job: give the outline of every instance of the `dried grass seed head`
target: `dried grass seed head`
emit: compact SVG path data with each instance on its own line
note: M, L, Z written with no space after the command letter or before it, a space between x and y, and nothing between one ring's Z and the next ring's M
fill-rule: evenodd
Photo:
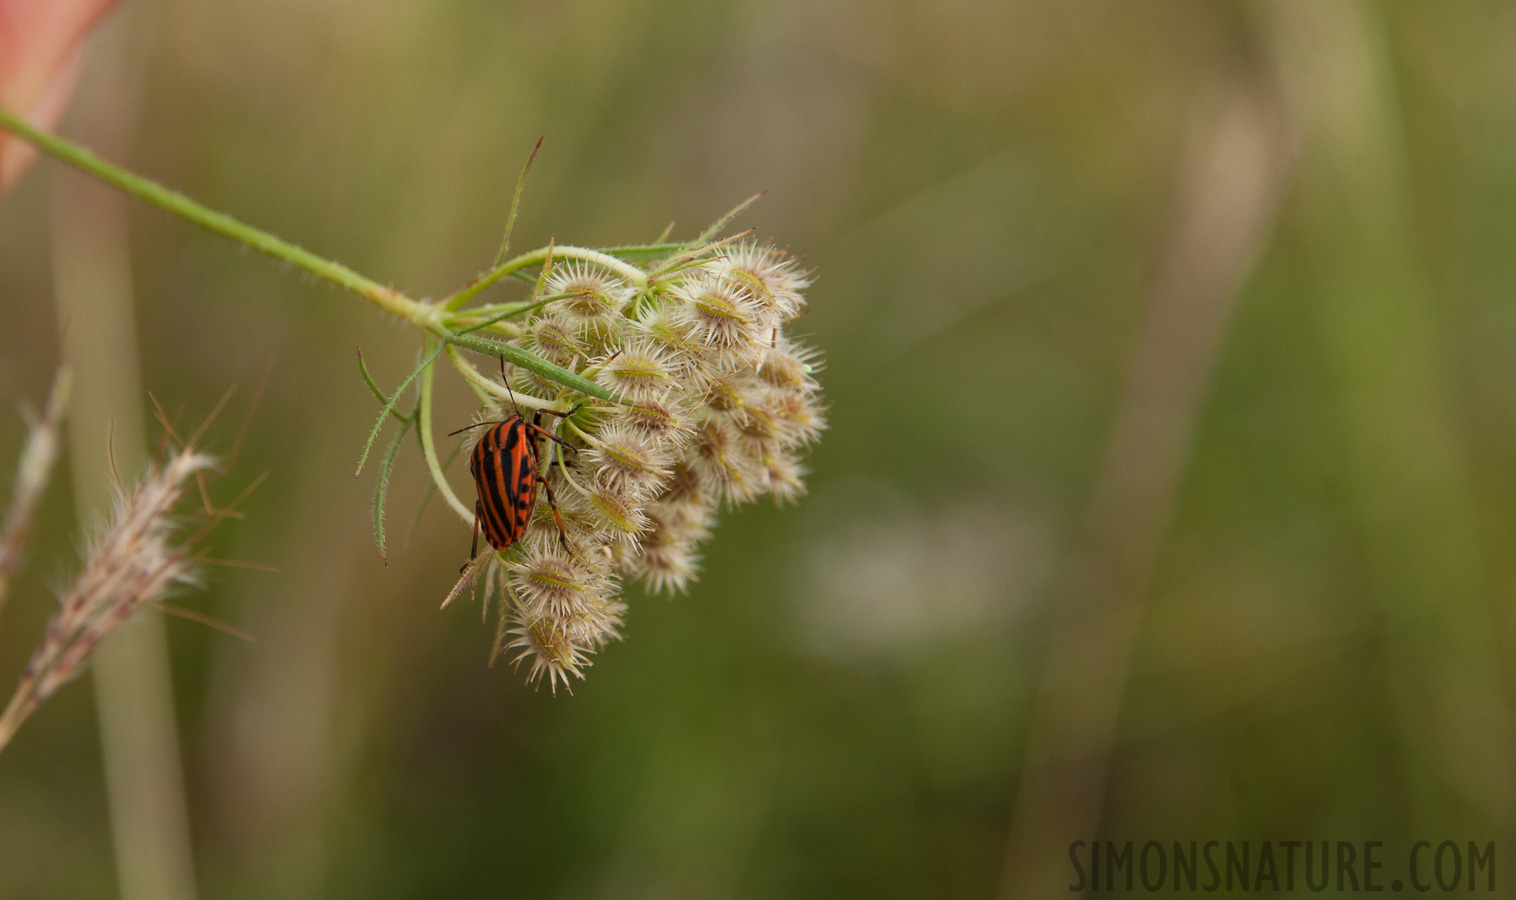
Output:
M26 673L37 678L32 704L40 703L62 684L74 677L95 649L141 608L164 599L176 584L193 584L193 547L177 541L183 522L174 514L177 505L198 474L215 466L214 458L185 448L149 470L129 492L118 493L108 521L90 543L83 570L61 594L59 611L50 622L43 641L30 660Z

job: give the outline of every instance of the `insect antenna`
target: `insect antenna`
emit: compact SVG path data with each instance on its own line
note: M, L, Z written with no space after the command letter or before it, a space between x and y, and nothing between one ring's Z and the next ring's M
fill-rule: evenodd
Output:
M501 376L502 382L506 388L514 409L518 419L521 415L512 390L507 379L504 364L504 358L502 354L499 358Z
M472 424L448 433L446 436L455 436L471 429L487 425L492 425L501 424L501 421L484 421Z
M566 411L562 411L544 408L537 411L537 415L548 415L566 419L571 417L586 405L582 402L572 407Z

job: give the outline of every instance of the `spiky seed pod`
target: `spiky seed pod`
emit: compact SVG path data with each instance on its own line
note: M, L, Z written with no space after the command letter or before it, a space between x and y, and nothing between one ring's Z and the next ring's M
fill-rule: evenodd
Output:
M781 338L765 353L762 363L756 367L756 377L775 388L788 392L809 394L820 390L813 373L819 370L816 351L787 338Z
M551 311L533 317L527 326L524 349L561 366L570 367L588 348L579 335L579 324L556 312Z
M729 371L746 364L757 364L762 354L763 315L748 292L713 271L701 269L692 280L679 288L677 295L679 301L670 314L675 323L685 326L689 335L701 348L701 355L719 371Z
M648 498L654 496L669 473L668 466L670 462L667 454L652 441L630 428L611 424L589 438L591 446L583 455L598 466L598 475L608 487L633 497Z
M785 449L764 453L762 458L767 490L777 504L795 503L807 491L802 477L806 474L793 454Z
M550 397L556 395L561 388L557 384L546 379L527 369L513 367L508 370L507 382L511 389L519 395L543 397ZM515 411L506 406L506 415L514 415ZM497 420L505 416L495 416L492 420Z
M647 438L661 447L672 451L680 449L687 443L695 431L691 417L682 403L653 400L622 406L611 415L611 422Z
M809 279L794 263L793 258L771 248L745 242L723 250L716 258L715 267L730 280L742 286L759 305L782 324L795 318L803 311L805 303L802 291L809 286Z
M679 367L680 374L691 380L688 387L694 388L699 382L698 376L708 363L704 356L702 346L694 336L695 324L687 318L679 315L675 307L664 305L654 307L644 312L634 324L637 331L647 337L668 352L670 360Z
M594 380L627 401L634 403L661 401L680 388L679 369L670 352L649 338L638 336L591 362L592 367L599 368Z
M614 597L597 597L577 608L574 614L555 619L558 628L585 656L597 652L612 641L621 639L620 631L627 608L625 603Z
M641 534L649 525L642 504L607 486L601 478L591 475L589 482L580 489L567 490L563 495L563 513L577 519L596 523L593 542L615 545L619 550L635 554Z
M653 533L657 540L649 541L633 564L632 573L641 578L648 590L659 593L673 594L686 593L689 585L698 575L700 558L693 542L679 541L663 529L656 529Z
M744 416L745 401L742 393L747 372L739 373L734 372L712 380L707 389L705 400L706 404L713 413L726 415L729 419L740 421Z
M774 417L778 425L783 446L796 447L814 442L826 427L826 421L819 403L813 394L784 393L777 396Z
M740 441L731 426L718 417L709 417L698 427L693 444L692 469L724 499L729 507L755 498L761 489L761 478L756 460Z
M641 577L650 590L671 594L684 592L698 572L700 556L697 551L698 544L710 536L709 525L714 520L714 510L709 504L685 501L661 502L650 505L648 512L649 525L643 536L641 555L625 563L624 571L635 577Z
M580 261L555 266L546 281L546 295L554 299L552 306L578 320L605 319L618 316L636 290L625 280L599 267Z
M762 404L752 404L744 406L742 419L734 424L742 440L750 445L755 455L761 457L768 448L780 446L784 426L774 411Z
M511 663L518 668L523 661L529 662L527 680L530 685L538 683L545 677L554 694L560 683L571 692L569 675L582 680L584 676L582 670L588 663L586 651L574 643L566 633L548 618L532 619L518 612L509 614L507 619L511 625L505 632L505 652L517 652Z
M581 609L610 594L615 587L607 572L592 563L589 558L572 554L561 546L556 535L549 536L541 530L535 530L523 541L519 557L506 565L511 574L510 582L521 609L529 616L569 617L577 614Z
M688 454L674 466L663 493L658 499L664 504L673 503L707 504L715 499L713 494L694 467Z

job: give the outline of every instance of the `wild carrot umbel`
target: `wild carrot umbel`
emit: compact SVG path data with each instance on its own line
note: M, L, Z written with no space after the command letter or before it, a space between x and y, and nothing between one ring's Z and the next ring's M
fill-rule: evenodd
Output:
M621 577L640 578L651 591L682 592L698 573L699 545L709 535L718 510L768 495L781 503L803 492L801 452L824 428L813 353L784 331L803 312L808 279L790 256L768 247L738 242L710 244L655 260L638 286L616 271L583 260L558 267L545 260L532 310L521 317L513 343L552 351L558 363L611 390L620 403L597 405L559 389L528 370L514 369L506 392L549 396L560 415L538 470L562 508L561 519L541 501L515 552L466 568L460 587L484 574L486 602L497 594L497 652L507 652L554 688L582 675L590 655L618 636L625 607L618 595ZM504 419L512 410L496 401L481 412L482 422Z
M681 592L698 572L699 544L709 536L718 510L768 495L783 503L803 493L803 451L825 427L816 379L817 354L786 331L804 311L808 277L790 255L769 246L720 234L746 202L691 240L595 249L554 244L507 259L511 233L531 159L517 183L499 252L489 269L436 302L418 300L109 164L0 110L0 127L142 200L354 292L416 328L422 341L417 364L393 392L380 388L359 353L360 372L382 407L359 456L357 478L389 421L398 425L380 459L372 509L376 544L387 563L385 508L392 469L407 433L413 428L435 492L473 529L478 508L457 497L444 471L477 431L441 460L432 421L435 362L445 356L482 402L481 422L501 422L523 410L556 413L536 476L513 483L546 486L541 497L528 497L525 528L494 528L491 543L504 543L469 563L444 606L483 576L486 598L498 594L494 656L505 650L554 688L582 675L590 654L618 636L625 608L618 595L621 577L639 578L653 591ZM532 286L522 299L471 305L480 294L507 277ZM509 386L483 373L462 351L479 354L506 369ZM561 499L562 537L552 511L541 508L550 495ZM400 402L414 390L408 411Z

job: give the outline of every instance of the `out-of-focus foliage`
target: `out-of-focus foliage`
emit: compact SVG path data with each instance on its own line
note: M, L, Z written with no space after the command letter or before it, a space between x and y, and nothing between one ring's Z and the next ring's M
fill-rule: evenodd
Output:
M438 295L489 265L522 159L544 134L514 244L649 242L672 217L685 237L755 190L769 192L744 220L816 273L799 333L825 352L830 425L799 508L750 507L723 518L692 594L671 601L629 593L628 642L609 646L574 697L523 688L520 676L487 668L477 609L435 610L465 556L470 535L435 503L406 544L402 529L426 482L417 462L396 470L388 568L370 542L369 489L349 475L376 408L350 357L358 342L386 385L410 370L412 342L359 300L304 281L151 210L132 210L132 258L145 382L171 409L207 410L230 382L253 385L272 355L275 370L238 466L273 475L214 542L216 555L278 566L279 574L220 569L195 607L258 635L251 646L186 621L168 623L201 887L205 897L986 897L998 890L1046 638L1061 602L1184 185L1192 140L1237 85L1274 101L1295 154L1195 406L1195 431L1143 604L1116 735L1101 835L1249 839L1510 836L1511 784L1497 776L1512 738L1516 493L1516 156L1516 16L1506 4L1358 4L1348 33L1290 3L857 0L502 2L125 0L136 85L129 167L418 295ZM0 896L104 896L112 889L112 856L88 681L62 689L0 757ZM42 396L56 359L44 162L0 206L0 397ZM35 562L15 585L0 630L0 679L18 675L62 573ZM72 553L67 479L41 513L33 561ZM1367 92L1380 104L1360 117L1303 112L1301 104ZM471 395L445 374L437 422L468 424ZM0 470L8 471L25 433L20 419L0 416Z

